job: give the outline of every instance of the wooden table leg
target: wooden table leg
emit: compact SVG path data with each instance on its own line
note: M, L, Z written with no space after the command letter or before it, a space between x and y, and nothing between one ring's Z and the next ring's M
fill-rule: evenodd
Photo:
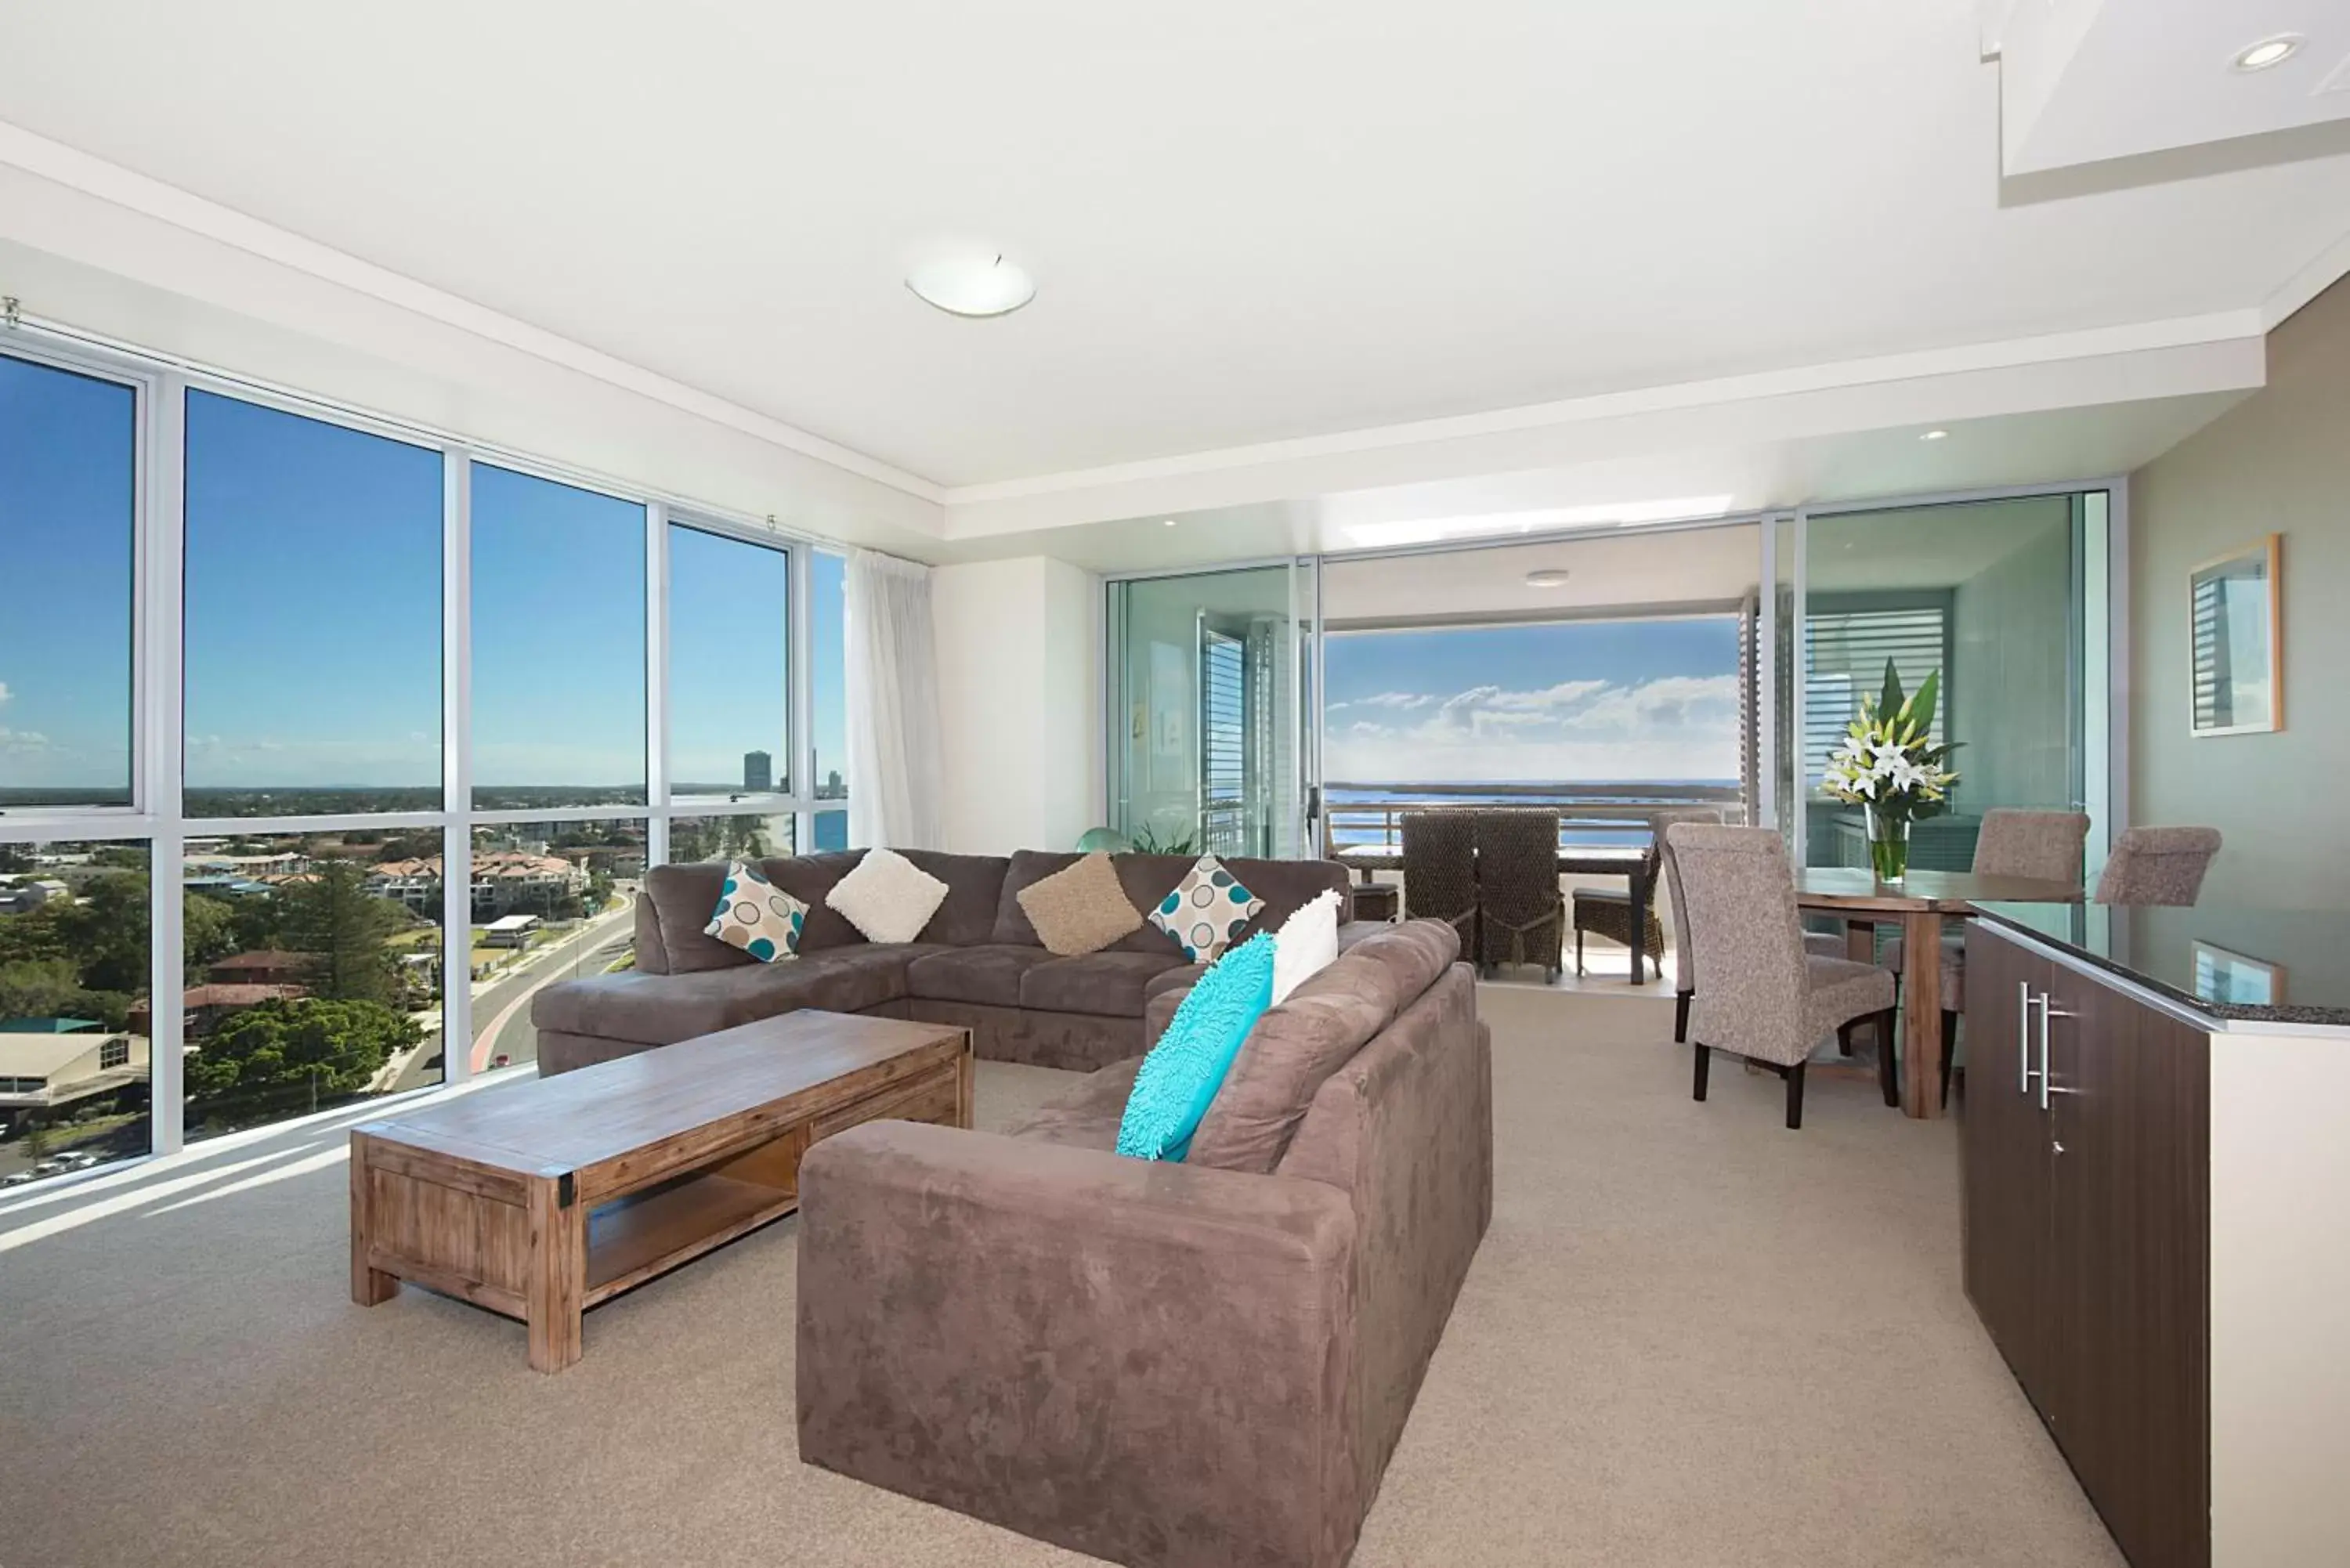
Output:
M1933 1119L1941 1116L1939 1091L1940 1057L1942 1053L1940 967L1943 918L1937 911L1906 911L1903 920L1904 954L1901 1094L1903 1114L1912 1118Z
M586 1239L586 1209L574 1201L573 1178L567 1174L532 1178L526 1198L528 1249L525 1291L529 1366L539 1372L556 1373L577 1362L581 1356Z
M391 1299L400 1290L400 1280L394 1275L370 1267L369 1259L375 1231L371 1185L368 1158L370 1141L365 1134L355 1131L351 1136L348 1167L350 1215L351 1292L354 1302L363 1306L372 1306Z

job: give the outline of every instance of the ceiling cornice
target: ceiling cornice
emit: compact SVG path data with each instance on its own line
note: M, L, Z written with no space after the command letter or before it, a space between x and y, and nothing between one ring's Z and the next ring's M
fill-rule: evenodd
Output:
M724 399L45 137L0 120L0 163L324 281L660 402L931 503L941 502L943 489L930 480Z

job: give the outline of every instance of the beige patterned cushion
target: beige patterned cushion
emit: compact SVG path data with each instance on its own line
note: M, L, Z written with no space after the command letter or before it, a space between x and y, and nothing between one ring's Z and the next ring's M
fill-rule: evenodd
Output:
M1190 962L1214 963L1265 905L1212 855L1202 856L1152 911L1149 921L1180 943Z
M1077 956L1099 951L1143 926L1143 918L1128 898L1107 853L1090 853L1063 870L1021 889L1015 897L1045 948L1057 956Z
M738 859L728 862L719 900L703 931L767 963L795 959L808 905L772 884L756 865Z

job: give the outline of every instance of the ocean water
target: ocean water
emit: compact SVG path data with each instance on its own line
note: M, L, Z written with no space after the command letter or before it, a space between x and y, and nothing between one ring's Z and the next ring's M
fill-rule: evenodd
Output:
M1588 798L1575 784L1560 784L1554 790L1481 797L1471 786L1439 793L1402 786L1393 788L1330 786L1324 793L1325 806L1331 818L1330 840L1339 847L1387 841L1377 817L1350 816L1347 807L1378 805L1555 806L1567 815ZM1594 822L1567 821L1562 826L1561 844L1581 846L1639 846L1648 840L1647 826L1636 822L1617 826ZM1651 803L1659 808L1688 803L1685 791L1691 787L1738 788L1736 779L1682 779L1652 781L1605 781L1610 790L1635 784L1655 792ZM1648 798L1645 794L1628 798L1610 797L1610 805L1637 805Z

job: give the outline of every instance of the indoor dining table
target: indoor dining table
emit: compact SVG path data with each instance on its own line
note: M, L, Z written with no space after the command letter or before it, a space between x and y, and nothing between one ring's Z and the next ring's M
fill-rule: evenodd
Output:
M1879 882L1866 867L1803 867L1795 873L1797 904L1802 909L1847 918L1847 951L1859 961L1874 961L1874 925L1898 924L1903 934L1906 971L1902 979L1901 1108L1907 1116L1930 1119L1941 1115L1939 1091L1942 1049L1940 953L1946 919L1971 917L1979 902L2079 904L2085 896L2083 888L2064 881L1967 872L1912 870L1898 883Z

